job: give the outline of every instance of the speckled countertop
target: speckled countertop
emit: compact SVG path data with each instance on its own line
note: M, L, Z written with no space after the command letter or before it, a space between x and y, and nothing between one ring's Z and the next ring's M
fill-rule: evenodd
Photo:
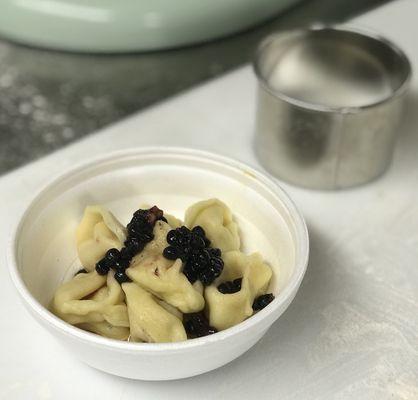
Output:
M341 21L386 2L386 0L312 0L301 4L262 26L221 40L182 49L141 54L105 55L88 55L40 50L0 40L0 174L38 158L121 118L205 80L223 73L249 60L257 42L272 30L297 27L319 22L328 23Z

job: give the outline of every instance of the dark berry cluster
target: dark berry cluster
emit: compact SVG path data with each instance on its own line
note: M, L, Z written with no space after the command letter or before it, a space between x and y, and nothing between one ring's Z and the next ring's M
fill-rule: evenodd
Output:
M265 294L258 297L254 300L252 307L254 311L258 311L264 308L270 303L274 300L275 296L271 293L267 293L269 294Z
M205 336L216 333L217 331L216 329L210 326L208 320L202 312L197 313L184 314L184 326L187 334L189 338L195 338Z
M156 205L148 210L137 210L133 215L133 217L127 226L128 236L124 246L132 253L136 254L142 250L144 246L154 238L153 229L157 220L162 220L167 222L163 215L163 212Z
M107 274L111 267L115 272L115 279L120 283L131 281L124 271L129 267L131 259L137 254L142 251L146 244L154 238L153 231L156 221L161 220L166 221L163 215L163 211L155 206L147 210L137 210L130 221L127 226L128 235L123 247L120 251L115 248L108 250L104 257L96 265L96 271L101 275Z
M224 264L221 255L221 251L216 248L210 248L210 241L208 240L202 227L196 226L191 230L184 226L170 231L167 233L167 241L169 246L164 249L163 254L165 258L172 260L179 258L184 262L183 272L191 283L199 280L205 285L210 285L222 272Z
M239 278L234 280L221 283L218 287L218 291L224 294L232 294L240 291L241 290L242 278Z

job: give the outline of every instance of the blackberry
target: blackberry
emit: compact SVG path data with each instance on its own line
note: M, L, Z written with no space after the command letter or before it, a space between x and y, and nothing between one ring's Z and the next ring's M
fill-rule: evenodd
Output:
M198 225L191 230L184 226L173 230L169 231L166 238L169 245L164 249L163 254L165 258L172 260L179 258L185 263L183 272L192 284L198 279L205 285L211 284L221 273L223 269L223 262L221 258L221 250L209 247L210 241L206 238L204 229Z
M269 294L265 294L258 297L254 300L252 307L254 311L258 311L264 308L270 303L274 300L275 296L271 293L267 293Z
M75 273L75 275L88 273L88 271L84 268L83 268L79 270Z
M216 333L217 331L216 329L210 326L208 321L202 312L198 313L184 314L184 326L187 334L189 338L195 338L205 336Z
M241 290L242 278L239 278L232 281L228 281L221 283L218 287L218 291L224 294L232 294L240 291Z
M118 283L121 284L125 282L131 282L131 280L126 274L124 271L116 271L114 276Z
M108 264L106 259L104 258L97 263L96 264L95 268L98 274L101 275L105 275L109 272L110 268L110 267Z

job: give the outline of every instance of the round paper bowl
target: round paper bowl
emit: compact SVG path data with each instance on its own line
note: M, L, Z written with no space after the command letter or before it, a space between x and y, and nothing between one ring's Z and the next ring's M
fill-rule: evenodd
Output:
M71 352L88 365L112 374L135 379L164 380L183 378L207 372L228 363L252 347L281 315L293 299L301 283L308 262L308 234L303 218L293 203L281 188L271 179L250 167L237 161L212 154L193 150L169 148L141 148L113 153L77 167L65 173L46 186L30 203L16 226L8 251L8 263L12 279L26 307L37 321L41 324ZM127 223L133 211L144 203L157 205L168 213L183 217L185 209L194 202L213 197L219 198L231 208L240 227L244 253L259 251L275 271L270 289L277 297L267 307L240 324L210 336L174 343L136 343L113 340L84 331L68 324L55 316L47 309L58 285L73 274L79 268L74 237L76 228L85 207L92 204L102 204L110 209L123 223Z

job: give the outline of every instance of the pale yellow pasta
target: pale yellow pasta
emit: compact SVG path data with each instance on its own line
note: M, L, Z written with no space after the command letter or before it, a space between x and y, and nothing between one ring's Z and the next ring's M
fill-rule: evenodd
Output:
M223 330L233 326L241 322L253 314L252 304L255 298L265 293L268 287L272 274L271 268L263 262L262 256L257 253L246 255L238 251L231 251L223 255L225 265L222 273L219 278L215 280L213 284L205 288L205 298L210 325L219 330ZM238 292L230 294L223 294L216 288L221 282L234 280L242 277L241 290Z
M183 320L183 316L182 312L173 306L160 299L156 297L155 296L156 301L167 311L175 316L181 320Z
M100 322L88 322L77 325L80 328L100 335L106 337L114 339L123 340L127 340L129 336L130 332L129 328L124 327L114 326L105 321Z
M100 322L106 321L114 326L129 327L129 323L126 306L124 302L124 294L120 286L115 279L112 272L108 273L107 277L100 275L95 271L85 274L78 274L70 281L59 287L56 292L53 301L52 309L56 314L69 323L74 324ZM103 286L106 282L107 286Z
M126 270L127 275L140 286L179 310L184 313L190 313L202 310L204 306L204 299L201 293L193 286L182 272L182 261L179 259L174 262L169 262L161 255L152 256L135 264L131 264L131 267Z
M86 270L91 271L95 268L95 264L105 255L106 251L112 248L121 249L126 238L126 230L116 218L107 210L103 206L86 206L83 217L76 231L76 239L78 255L82 265Z
M130 324L130 339L133 341L156 342L154 343L165 342L174 342L187 340L187 336L181 320L161 306L155 299L153 295L148 292L132 281L131 283L123 283L122 287L126 295L126 299Z
M204 287L202 283L198 280L193 283L193 285L194 289L199 292L199 293L203 295L204 289Z
M207 238L211 241L212 247L218 248L225 252L233 250L239 250L240 246L240 239L237 225L233 220L231 211L229 209L224 203L217 199L210 199L196 203L187 209L185 217L185 223L187 227L192 228L199 225L205 230Z
M166 219L168 224L174 229L181 227L183 224L183 222L179 219L173 216L168 214L164 214L164 216Z
M79 300L94 293L94 292L102 287L106 282L106 276L99 275L96 271L91 271L93 272L83 274L83 273L78 274L69 281L63 284L56 290L53 301L53 306L55 310L64 313L71 312L65 308L68 301Z

